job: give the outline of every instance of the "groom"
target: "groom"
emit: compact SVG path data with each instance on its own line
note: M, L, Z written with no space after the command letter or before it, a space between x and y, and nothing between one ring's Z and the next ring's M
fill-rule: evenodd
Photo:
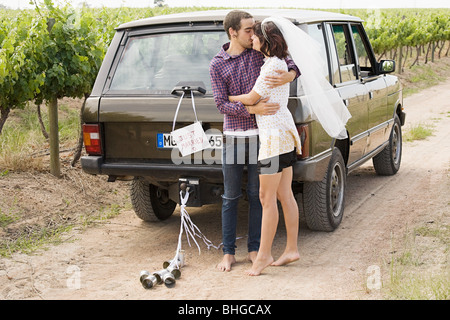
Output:
M254 19L249 13L239 10L233 10L226 15L224 22L224 28L231 42L226 43L210 63L210 75L213 94L217 108L224 116L223 132L225 143L222 156L222 168L224 180L224 193L222 197L222 228L223 256L222 260L216 267L221 271L230 271L232 266L236 262L235 255L235 249L238 203L241 196L243 171L246 165L248 174L247 189L247 194L249 202L248 249L248 257L252 262L256 257L260 242L262 209L259 199L259 177L257 171L257 150L259 149L258 130L254 114L272 115L280 109L278 104L268 103L268 98L262 100L253 106L246 106L239 102L230 102L227 96L245 94L251 91L260 73L260 69L264 63L263 55L257 51L252 49L252 42ZM267 78L275 87L291 82L301 74L291 59L287 59L289 72L280 71L278 76ZM245 163L236 160L245 152Z

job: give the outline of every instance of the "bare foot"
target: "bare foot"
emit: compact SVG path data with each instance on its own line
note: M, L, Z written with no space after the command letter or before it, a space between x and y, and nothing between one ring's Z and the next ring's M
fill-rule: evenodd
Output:
M296 252L290 252L286 253L286 252L281 255L276 261L271 264L273 266L280 266L288 264L293 262L299 260L299 254L296 250Z
M223 257L222 261L217 265L217 269L221 271L230 271L233 264L236 263L235 256L230 254L225 254Z
M260 275L263 270L268 266L272 264L273 262L274 261L272 256L269 256L269 257L265 259L261 258L257 258L254 262L251 269L247 271L247 274L250 276L256 276Z
M258 251L257 253L257 251L252 251L248 253L247 259L251 262L253 263L255 260L257 256Z

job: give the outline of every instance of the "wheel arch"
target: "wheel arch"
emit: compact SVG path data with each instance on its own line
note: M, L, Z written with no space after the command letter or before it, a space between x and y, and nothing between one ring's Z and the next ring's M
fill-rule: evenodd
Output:
M350 137L348 131L347 132L347 137L348 138L339 140L340 139L335 139L334 143L334 147L338 148L339 149L344 160L345 165L347 166L349 157L350 145Z

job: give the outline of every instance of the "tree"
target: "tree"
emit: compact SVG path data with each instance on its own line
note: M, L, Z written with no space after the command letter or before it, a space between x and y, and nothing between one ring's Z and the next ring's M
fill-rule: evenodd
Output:
M48 101L49 123L50 165L50 171L55 177L60 177L59 140L58 111L58 99L65 97L80 98L84 97L91 89L97 70L92 70L101 64L102 50L96 47L96 41L95 30L90 31L89 20L78 14L71 7L56 8L51 0L44 0L45 11L36 6L39 19L48 26L43 32L43 37L46 44L43 50L40 68L45 74L45 80L36 95L36 103L39 104L44 100Z
M45 73L39 70L38 66L41 55L43 43L40 34L41 26L38 21L33 20L28 14L24 13L19 17L6 21L0 26L0 109L1 113L0 122L0 135L11 109L18 108L23 108L28 101L34 98L35 92L39 92L39 86L43 84L45 77Z
M79 159L80 158L83 145L83 134L82 129L83 121L82 116L86 101L93 86L98 72L106 52L107 46L104 42L104 35L101 29L102 25L98 22L97 18L93 16L92 10L85 10L79 13L81 17L78 23L78 35L84 44L84 54L89 57L88 64L89 62L90 71L88 75L84 78L85 82L85 87L83 90L84 99L80 111L80 124L81 124L78 142L71 165L74 166Z

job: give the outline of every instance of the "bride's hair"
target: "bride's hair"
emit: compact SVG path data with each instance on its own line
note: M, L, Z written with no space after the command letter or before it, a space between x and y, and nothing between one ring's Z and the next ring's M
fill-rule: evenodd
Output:
M261 44L261 52L270 57L276 56L281 59L287 58L288 54L288 48L285 40L283 36L278 28L273 22L269 21L264 23L264 25L261 24L261 22L257 22L253 27L255 35L258 37Z

